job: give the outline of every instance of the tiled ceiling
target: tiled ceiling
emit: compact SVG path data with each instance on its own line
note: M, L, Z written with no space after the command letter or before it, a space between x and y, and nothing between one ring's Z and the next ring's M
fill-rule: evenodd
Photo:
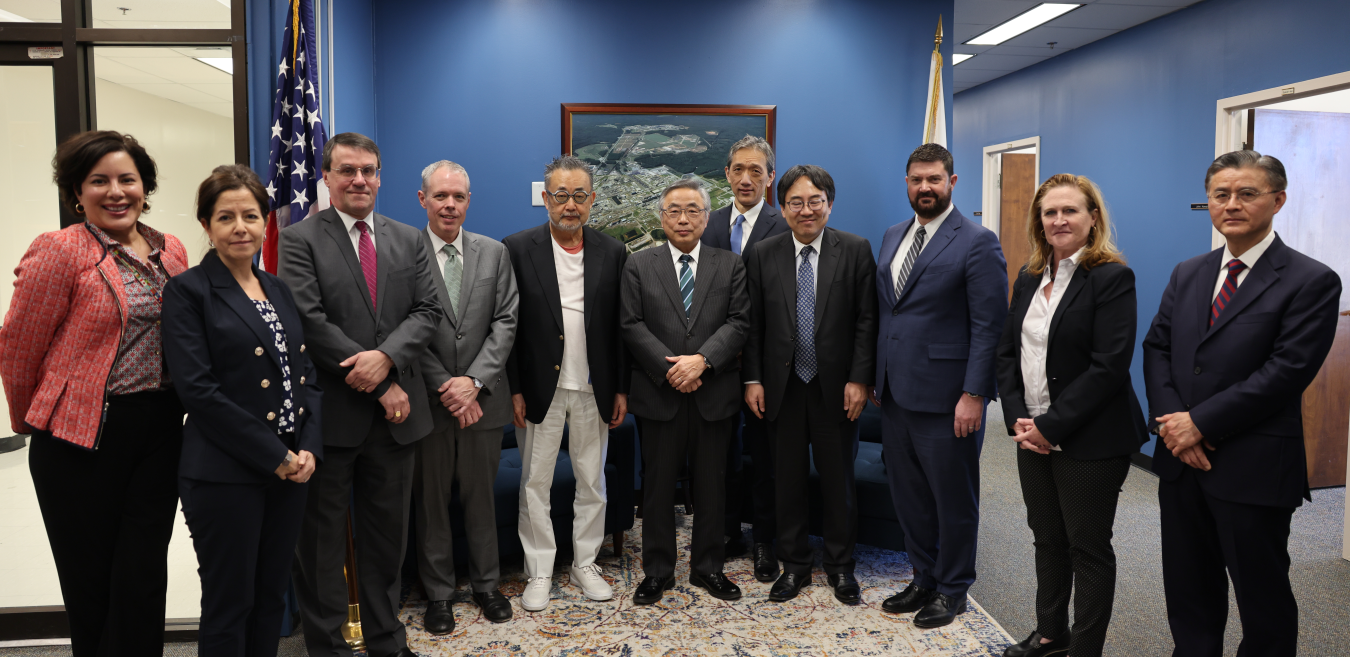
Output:
M1201 0L1054 0L1060 2L1076 2L1084 5L1045 24L995 46L963 45L966 41L1040 4L1040 0L955 0L955 23L950 33L954 43L954 52L977 55L954 67L954 92L962 91L1191 5Z

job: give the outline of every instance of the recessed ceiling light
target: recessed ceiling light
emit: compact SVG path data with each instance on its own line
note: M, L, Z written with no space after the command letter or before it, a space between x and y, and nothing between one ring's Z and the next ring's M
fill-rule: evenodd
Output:
M952 65L954 66L974 57L976 56L972 54L967 54L955 53L952 57Z
M197 60L232 75L233 62L232 58L226 57L198 57Z
M1081 4L1055 3L1042 3L1025 12L965 42L968 45L998 45L1052 20L1083 5Z

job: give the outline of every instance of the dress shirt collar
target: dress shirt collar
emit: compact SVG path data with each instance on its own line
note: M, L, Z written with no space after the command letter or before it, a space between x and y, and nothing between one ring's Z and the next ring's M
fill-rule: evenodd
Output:
M936 218L924 225L926 237L932 237L955 208L954 203L950 203L947 209ZM914 226L920 226L917 214L915 216Z
M743 213L739 211L734 202L730 207L731 213L729 219L729 226L734 228L736 217L744 214L746 226L753 226L759 215L760 215L765 204L765 200L761 198L759 202L747 211Z
M1051 267L1048 266L1044 269L1041 287L1050 282L1065 276L1072 276L1081 260L1086 248L1086 245L1067 258L1061 259L1058 263L1057 272L1052 280L1051 275Z
M813 247L816 255L819 256L825 230L823 229L809 245ZM794 232L792 239L794 249L794 258L799 258L803 249L807 245L800 242Z
M447 243L438 235L428 227L427 232L429 234L435 253L441 253ZM454 241L449 243L455 247L458 255L463 256L465 252L463 247L464 239L464 231L461 227Z
M1240 256L1234 256L1227 245L1225 245L1222 259L1220 263L1221 270L1225 268L1229 262L1235 258L1239 260L1246 266L1247 270L1251 270L1273 242L1276 235L1273 227L1264 238L1245 252Z
M684 253L677 248L671 245L667 241L668 249L671 253L672 259L677 267L680 265L679 260ZM701 250L701 242L695 242L694 246L689 253L693 260L692 264L696 265L699 261Z
M374 228L372 216L373 212L362 218L357 218L338 209L334 205L334 210L336 211L343 223L348 233L352 233L355 228L356 221L365 221L369 230L373 237L373 228Z

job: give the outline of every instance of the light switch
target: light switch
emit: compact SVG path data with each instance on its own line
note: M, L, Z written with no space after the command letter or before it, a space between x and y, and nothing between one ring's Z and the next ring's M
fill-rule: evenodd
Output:
M542 193L545 191L544 182L540 181L531 183L531 204L534 206L544 206L544 202L542 198Z

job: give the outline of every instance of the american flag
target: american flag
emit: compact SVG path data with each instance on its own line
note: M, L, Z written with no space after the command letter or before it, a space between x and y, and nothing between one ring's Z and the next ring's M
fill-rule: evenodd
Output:
M283 38L283 49L276 80L277 89L272 117L267 191L272 201L263 249L263 263L266 271L275 273L277 265L277 238L280 230L328 206L327 186L320 184L322 157L326 136L320 114L315 63L314 17L312 0L291 0Z

